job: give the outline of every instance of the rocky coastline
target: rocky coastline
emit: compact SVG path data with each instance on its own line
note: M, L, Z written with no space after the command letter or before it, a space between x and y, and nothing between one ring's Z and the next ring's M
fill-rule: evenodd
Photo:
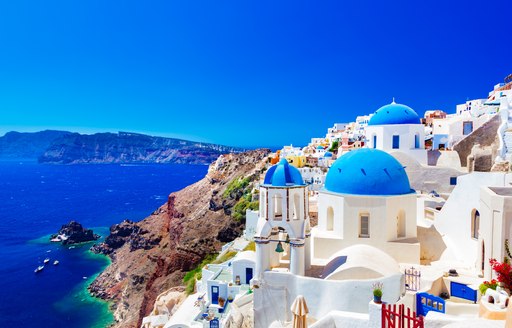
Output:
M101 236L94 233L93 230L84 228L79 222L75 221L70 221L69 223L62 225L57 234L52 234L50 238L50 242L60 242L64 245L69 245L94 241L100 238Z
M245 221L235 214L234 206L243 200L242 195L254 187L264 169L269 150L263 149L243 153L222 155L210 166L207 174L202 180L170 195L167 202L142 221L136 222L126 220L110 228L110 234L103 243L93 246L91 251L109 256L112 262L95 280L89 287L91 294L109 302L116 321L114 327L132 328L140 327L143 317L151 312L157 296L164 291L182 285L182 279L186 272L194 268L209 254L218 252L223 244L232 240L242 233ZM244 180L243 184L232 183Z

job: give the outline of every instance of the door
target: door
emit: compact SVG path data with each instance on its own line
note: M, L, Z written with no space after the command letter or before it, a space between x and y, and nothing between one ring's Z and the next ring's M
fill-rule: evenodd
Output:
M246 268L246 284L249 284L251 279L253 278L253 268Z
M220 327L219 320L216 318L210 321L210 328L218 328Z
M211 289L211 297L212 295L211 303L214 304L218 304L219 292L219 287L217 286L212 286Z
M439 297L426 293L416 293L416 300L417 314L424 316L430 311L445 313L445 300Z

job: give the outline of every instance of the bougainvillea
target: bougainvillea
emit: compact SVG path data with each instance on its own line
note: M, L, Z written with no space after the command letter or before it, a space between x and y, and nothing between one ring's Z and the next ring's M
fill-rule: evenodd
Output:
M490 263L491 267L497 274L497 280L502 283L504 288L508 289L509 291L512 290L512 267L510 263L503 262L503 263L499 262L495 259L490 259Z

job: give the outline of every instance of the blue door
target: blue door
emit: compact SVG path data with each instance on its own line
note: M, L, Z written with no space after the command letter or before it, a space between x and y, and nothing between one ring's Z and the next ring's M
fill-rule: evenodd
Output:
M439 297L426 293L416 293L416 311L418 315L424 316L430 311L440 312L441 313L445 313L445 300Z
M211 297L212 295L211 303L214 304L218 304L219 292L219 287L217 286L212 286L211 289Z
M246 284L249 284L251 279L253 278L253 268L246 268Z
M210 322L210 328L218 328L220 327L219 322L219 321L216 317L214 320L213 318Z

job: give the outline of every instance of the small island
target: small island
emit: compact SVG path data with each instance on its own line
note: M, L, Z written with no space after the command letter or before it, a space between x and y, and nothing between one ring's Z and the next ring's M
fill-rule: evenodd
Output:
M89 229L85 229L79 222L75 221L71 221L67 224L63 224L57 234L52 234L50 238L50 242L60 242L64 245L68 245L87 242L96 240L100 238L100 235L94 234L93 230Z

